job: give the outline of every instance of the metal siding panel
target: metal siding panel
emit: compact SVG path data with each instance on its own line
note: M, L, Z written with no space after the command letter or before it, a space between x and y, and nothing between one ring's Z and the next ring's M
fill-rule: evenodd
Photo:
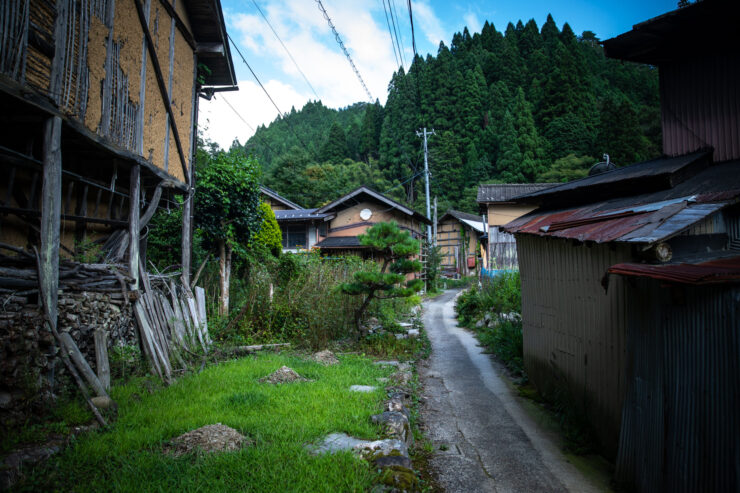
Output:
M623 387L624 321L624 280L614 278L606 295L600 284L602 277L609 266L616 262L631 258L628 247L619 246L613 251L606 245L577 245L570 241L519 235L517 241L522 281L522 310L524 333L524 360L530 378L543 394L552 398L563 392L568 392L581 412L585 412L608 452L613 454L616 450L624 391Z

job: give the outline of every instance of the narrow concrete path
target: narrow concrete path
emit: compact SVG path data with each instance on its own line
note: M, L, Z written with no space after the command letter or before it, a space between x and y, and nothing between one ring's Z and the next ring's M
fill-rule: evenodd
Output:
M457 326L454 310L454 301L458 291L447 291L443 295L424 303L424 323L432 344L432 353L428 362L420 367L425 400L422 406L421 416L427 435L435 445L435 453L431 461L432 468L437 472L440 485L448 492L589 492L600 490L587 480L567 461L554 443L524 412L502 378L498 368L477 344L475 337L469 332Z

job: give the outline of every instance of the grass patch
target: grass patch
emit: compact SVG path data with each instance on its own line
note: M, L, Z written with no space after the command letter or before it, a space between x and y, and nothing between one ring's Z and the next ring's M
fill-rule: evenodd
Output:
M377 377L387 377L391 370L374 365L368 358L351 355L342 356L340 365L325 367L295 355L265 354L254 358L246 358L209 367L199 374L186 376L170 387L148 390L147 378L135 378L127 384L112 390L112 396L119 406L118 419L108 430L82 435L65 451L33 471L16 487L17 491L229 491L365 491L371 488L376 475L367 464L348 453L331 456L312 456L305 451L304 444L317 441L330 432L344 432L360 438L376 438L379 429L369 421L370 415L378 412L385 393L381 390L369 394L348 392L349 386L354 384L377 385ZM216 423L230 426L254 441L255 445L236 452L220 454L192 454L177 458L162 452L163 445L175 437L202 426ZM313 381L279 385L262 384L257 381L285 364Z

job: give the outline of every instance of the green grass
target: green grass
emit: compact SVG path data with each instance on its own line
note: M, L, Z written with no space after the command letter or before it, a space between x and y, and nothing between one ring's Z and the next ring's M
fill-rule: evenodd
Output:
M377 438L379 429L369 421L370 415L379 412L384 395L382 390L367 394L348 392L349 386L354 384L377 385L377 377L388 376L392 369L375 366L369 359L351 355L342 356L340 365L325 367L294 355L265 354L258 357L228 362L208 368L199 374L186 376L168 388L147 390L146 379L140 378L112 390L112 396L119 406L118 419L108 430L82 435L65 451L28 475L17 487L17 491L209 491L304 491L308 492L367 491L372 485L376 475L367 464L348 453L312 457L304 448L305 444L318 441L331 432L344 432L360 438ZM234 453L189 455L177 458L163 453L163 445L173 438L202 425L220 423L234 428L254 441L254 445ZM257 381L285 364L313 381L279 385L262 384Z

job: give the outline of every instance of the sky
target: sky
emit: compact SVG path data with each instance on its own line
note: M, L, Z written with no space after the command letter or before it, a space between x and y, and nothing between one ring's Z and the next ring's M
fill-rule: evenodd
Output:
M316 0L222 0L227 30L233 41L281 112L288 113L293 106L298 111L307 101L320 99L324 105L334 108L345 107L357 102L370 100L333 34ZM675 9L677 0L506 0L488 1L411 0L417 53L436 55L440 41L449 46L452 35L467 26L471 34L479 31L486 20L493 23L498 31L503 32L509 22L535 20L540 28L550 12L560 28L567 21L577 35L589 29L600 39L608 39L630 30L634 24ZM322 0L323 5L372 97L384 104L387 96L387 85L400 63L407 68L413 54L407 2L402 0ZM199 126L207 138L227 149L235 138L244 144L259 125L267 125L278 116L278 111L257 82L232 43L232 54L239 86L239 92L217 93L212 101L200 100ZM384 4L392 9L401 49L401 61L392 44Z

